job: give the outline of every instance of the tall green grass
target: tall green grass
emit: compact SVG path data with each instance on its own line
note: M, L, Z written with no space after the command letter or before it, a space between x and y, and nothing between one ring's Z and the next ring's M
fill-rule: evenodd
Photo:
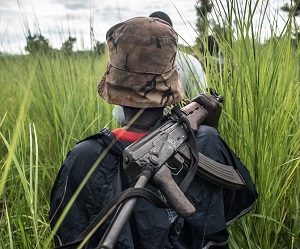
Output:
M299 45L292 42L292 19L286 23L286 28L282 34L275 36L275 33L265 45L258 42L263 31L262 26L257 29L253 28L253 9L258 9L258 1L246 4L242 10L238 10L238 1L230 1L233 6L228 15L219 20L229 28L235 26L237 30L236 36L229 35L226 42L221 43L221 49L224 54L223 72L219 70L209 56L206 66L210 84L225 96L223 107L224 112L220 124L220 131L227 141L249 169L254 180L259 194L259 198L252 212L231 227L230 231L232 236L231 243L232 248L300 248L300 210L299 203L300 195L299 191L300 135L300 105L299 100L300 94L299 71ZM260 12L260 20L269 20L270 30L277 21L268 16L266 8L262 8ZM215 11L221 13L225 8L221 3L215 7ZM244 17L240 13L245 13Z
M1 177L0 186L2 218L0 227L1 233L0 248L44 248L45 241L50 235L47 214L49 207L50 190L60 164L70 148L79 140L100 130L105 126L114 128L115 124L111 117L111 107L102 101L97 94L97 85L101 78L106 67L107 55L105 54L100 58L96 58L90 55L73 56L69 57L64 55L48 56L43 55L37 56L5 57L1 59L0 74L4 76L0 81L3 91L1 95L1 120L0 133Z
M271 248L300 248L299 164L300 160L300 124L299 47L292 44L292 20L288 22L283 33L266 44L258 43L262 30L255 30L252 23L250 5L255 8L255 2L248 1L243 9L247 15L242 17L240 8L231 8L225 16L219 13L219 22L226 25L231 29L235 26L236 36L230 35L227 41L222 41L220 45L225 58L222 72L217 68L212 57L208 53L202 58L207 74L207 82L225 97L220 125L221 134L249 169L259 192L259 198L251 212L229 228L231 248ZM49 207L50 190L59 168L68 151L79 140L98 131L106 126L114 129L116 125L111 116L112 107L104 102L97 94L97 84L101 78L106 66L107 58L106 54L99 58L84 54L71 56L58 54L54 56L46 55L11 57L0 57L0 173L0 248L44 248L51 235L47 214ZM269 20L270 28L277 23L267 17L267 12L262 9L260 19ZM224 6L220 4L215 7L215 12L223 12ZM231 5L236 5L238 1L231 1Z

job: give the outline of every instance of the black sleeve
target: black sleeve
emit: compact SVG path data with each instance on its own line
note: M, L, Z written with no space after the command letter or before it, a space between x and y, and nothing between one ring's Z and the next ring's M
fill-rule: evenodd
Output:
M250 211L257 197L257 192L247 169L222 138L216 129L212 127L201 125L196 135L196 143L199 152L212 159L220 163L233 166L240 172L245 181L245 186L239 190L232 190L224 188L208 182L196 175L185 194L196 208L196 213L184 220L184 225L177 244L178 248L228 248L228 234L225 228L234 221Z
M96 168L91 175L73 204L56 233L55 242L56 246L62 244L73 242L84 230L93 218L107 203L122 187L117 184L110 184L115 180L117 169L115 156L113 160L111 155L107 155ZM90 139L82 142L75 146L68 154L60 169L52 189L51 195L49 217L52 230L79 186L82 182L84 178L102 153L103 149L96 139Z

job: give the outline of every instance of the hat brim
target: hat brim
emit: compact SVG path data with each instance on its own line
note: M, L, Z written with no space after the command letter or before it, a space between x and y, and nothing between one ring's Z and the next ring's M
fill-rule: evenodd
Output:
M98 92L101 97L109 103L123 106L127 106L141 108L148 108L163 107L178 103L184 98L184 93L178 75L176 66L169 71L163 74L150 74L129 72L109 66L98 86Z

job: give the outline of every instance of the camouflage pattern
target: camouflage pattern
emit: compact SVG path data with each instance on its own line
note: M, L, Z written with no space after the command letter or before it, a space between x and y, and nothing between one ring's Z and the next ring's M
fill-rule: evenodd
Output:
M109 103L125 106L144 108L162 107L177 103L183 99L184 95L182 86L177 72L176 57L178 38L177 34L168 23L160 19L149 17L137 17L118 24L109 29L106 36L109 53L109 60L106 72L103 77L98 86L99 95Z

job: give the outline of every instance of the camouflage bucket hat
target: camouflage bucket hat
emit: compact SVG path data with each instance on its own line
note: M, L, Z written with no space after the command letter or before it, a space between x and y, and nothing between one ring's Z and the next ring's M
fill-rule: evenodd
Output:
M183 90L177 73L176 56L178 37L176 33L168 23L160 19L148 17L137 17L118 24L112 27L107 33L107 41L109 53L109 59L107 69L103 77L98 86L98 91L100 96L109 103L124 106L143 108L163 107L180 102L184 96Z

